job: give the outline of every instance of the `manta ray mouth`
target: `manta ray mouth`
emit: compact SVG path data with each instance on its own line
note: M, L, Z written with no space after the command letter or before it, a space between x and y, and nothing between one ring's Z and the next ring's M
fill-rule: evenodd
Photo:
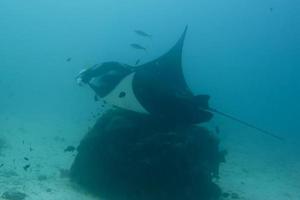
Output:
M89 83L90 87L92 87L95 91L98 96L102 98L109 94L121 80L121 77L115 74L115 75L110 74L106 74L98 77L92 78L90 82Z
M93 67L81 72L78 77L77 80L82 81L80 82L86 83L95 91L98 96L102 98L108 95L121 81L126 76L131 73L131 72L130 68L126 67L126 66L116 62L106 62L100 65L96 65Z

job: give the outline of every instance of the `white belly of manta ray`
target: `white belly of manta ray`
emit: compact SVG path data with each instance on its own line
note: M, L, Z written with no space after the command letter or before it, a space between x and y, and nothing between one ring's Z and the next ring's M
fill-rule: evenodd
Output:
M121 80L121 82L107 95L102 99L104 100L111 104L121 108L145 114L149 114L149 113L140 103L137 99L134 93L132 85L133 80L135 73L131 73Z

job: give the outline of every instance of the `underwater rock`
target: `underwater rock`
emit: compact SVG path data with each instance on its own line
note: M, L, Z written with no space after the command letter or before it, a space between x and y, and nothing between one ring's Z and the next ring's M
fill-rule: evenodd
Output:
M15 190L10 190L5 192L0 196L4 199L9 200L22 200L26 198L27 196L26 194Z
M168 199L177 200L217 200L221 195L221 189L211 180L218 176L218 171L220 163L224 160L224 153L219 151L219 141L205 128L193 125L179 125L176 127L167 125L150 116L119 109L114 110L110 110L101 117L83 139L78 148L78 153L71 168L70 175L71 180L77 183L87 190L105 199L116 200L164 200Z

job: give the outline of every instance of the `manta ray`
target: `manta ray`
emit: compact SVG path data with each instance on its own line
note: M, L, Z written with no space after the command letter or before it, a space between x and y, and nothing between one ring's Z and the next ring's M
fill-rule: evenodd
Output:
M87 84L95 91L96 95L105 101L117 107L136 112L155 116L160 120L164 120L176 124L180 123L193 124L197 124L210 121L213 117L213 113L219 114L236 121L261 132L272 136L280 140L281 138L267 131L227 114L210 107L209 102L210 96L206 94L195 95L188 86L183 73L182 62L182 54L184 42L187 31L187 25L182 34L173 47L164 54L157 58L147 63L136 66L132 66L117 62L106 62L81 71L76 79L79 84Z

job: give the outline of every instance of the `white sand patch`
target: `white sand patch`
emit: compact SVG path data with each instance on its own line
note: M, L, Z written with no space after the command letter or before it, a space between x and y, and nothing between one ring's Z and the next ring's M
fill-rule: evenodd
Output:
M55 199L70 200L94 200L99 199L79 189L76 185L71 183L68 178L64 178L60 177L60 169L69 169L76 154L75 152L64 152L64 149L69 145L77 146L87 130L89 124L81 125L83 124L66 122L61 123L56 120L46 120L35 121L28 119L24 119L10 118L10 120L6 120L5 123L1 123L0 132L7 142L7 146L0 157L0 165L4 164L0 169L0 195L9 190L15 189L28 195L26 200L51 200ZM29 165L27 171L23 168Z
M224 190L238 193L242 199L247 200L300 200L300 158L293 150L288 142L281 142L273 139L267 136L263 136L244 127L231 127L230 130L224 130L223 134L227 134L222 144L229 150L226 163L221 168L219 183Z

